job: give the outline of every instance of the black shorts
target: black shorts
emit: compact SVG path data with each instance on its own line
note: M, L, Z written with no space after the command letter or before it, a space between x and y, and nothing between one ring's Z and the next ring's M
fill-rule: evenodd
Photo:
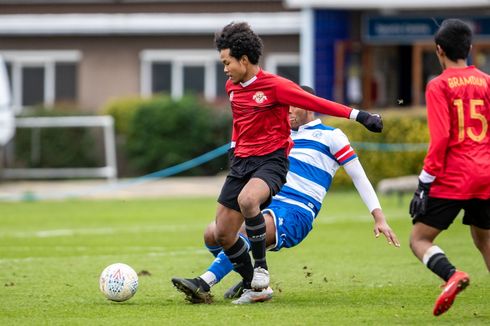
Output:
M244 158L236 157L232 148L228 153L230 162L230 171L225 181L218 199L218 202L224 206L240 212L240 208L238 202L238 196L244 187L251 178L260 178L270 187L270 195L267 201L263 202L260 208L265 208L270 204L272 197L279 192L281 188L286 182L286 177L289 167L289 161L286 154L285 149L280 149L263 156L252 156Z
M445 230L450 226L461 210L464 210L463 224L468 225L473 225L482 229L490 229L490 199L485 200L481 199L458 200L435 198L429 197L427 211L424 216L413 219L413 223L420 222L441 230Z

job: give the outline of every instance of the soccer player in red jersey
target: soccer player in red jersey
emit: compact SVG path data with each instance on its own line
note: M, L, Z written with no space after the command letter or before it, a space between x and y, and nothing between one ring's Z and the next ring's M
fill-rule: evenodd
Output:
M379 132L383 129L381 117L317 97L302 90L299 86L288 80L262 70L258 64L262 51L262 41L247 23L231 23L215 35L215 43L224 67L224 71L229 78L226 84L226 90L230 99L233 118L232 147L229 152L230 170L219 197L216 215L216 239L234 266L235 271L242 275L245 289L255 289L260 297L262 291L267 291L269 286L269 275L266 260L266 226L261 210L268 206L273 195L277 194L285 182L289 164L288 155L293 143L290 137L290 126L288 114L290 105L313 110L317 112L356 120L372 131ZM244 220L248 238L250 239L254 266L251 260L246 242L237 235Z
M471 46L472 32L468 25L457 19L448 19L443 22L435 35L436 53L443 70L442 74L430 81L427 86L426 96L430 144L419 179L419 185L410 204L410 214L413 218L413 227L410 237L410 245L413 252L428 268L446 282L444 289L436 301L433 313L438 316L450 308L457 294L469 285L469 276L465 272L457 270L450 262L443 251L433 243L436 237L452 223L460 211L464 210L463 224L469 225L474 243L481 253L490 272L490 136L488 128L490 117L490 76L467 64L467 59Z

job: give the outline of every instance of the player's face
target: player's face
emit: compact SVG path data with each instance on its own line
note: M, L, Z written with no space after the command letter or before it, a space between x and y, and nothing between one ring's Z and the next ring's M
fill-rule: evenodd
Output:
M289 110L289 118L291 126L291 129L296 130L302 125L303 125L309 122L308 113L308 111L303 109L298 108L290 105Z
M246 77L247 71L246 65L244 64L243 59L239 60L234 57L230 56L230 49L224 49L220 51L220 59L224 66L224 72L231 80L235 85L237 83L247 81L243 79Z

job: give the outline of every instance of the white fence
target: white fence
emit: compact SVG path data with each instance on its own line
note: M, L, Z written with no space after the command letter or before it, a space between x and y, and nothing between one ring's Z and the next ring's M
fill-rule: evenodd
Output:
M117 168L114 129L114 119L110 116L72 116L68 117L41 117L15 118L15 124L16 128L53 128L76 127L103 127L105 158L105 166L93 168L5 168L1 171L3 178L12 179L32 179L55 178L78 178L101 177L111 179L117 178Z

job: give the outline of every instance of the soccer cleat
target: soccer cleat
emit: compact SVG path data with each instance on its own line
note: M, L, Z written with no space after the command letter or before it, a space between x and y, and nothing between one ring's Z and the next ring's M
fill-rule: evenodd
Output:
M265 289L269 287L270 278L269 277L269 272L265 269L261 267L258 267L254 269L253 280L252 278L251 285L252 289L259 290Z
M447 283L446 283L442 292L437 299L434 308L433 313L435 316L439 316L448 310L452 305L455 299L457 294L463 290L468 286L470 281L467 273L460 271L456 271L449 279Z
M244 280L240 281L236 284L230 288L225 292L224 297L226 299L235 299L240 297L243 293L244 289L243 285L243 281Z
M207 289L205 289L204 281L199 278L190 279L180 278L172 278L172 282L175 287L181 292L183 292L186 296L186 300L194 304L198 304L205 303L209 304L213 302L212 296L209 290L209 285Z
M259 302L263 302L272 299L273 290L269 287L267 287L267 288L260 291L255 291L251 289L245 289L243 290L243 294L237 299L231 302L234 304L249 304Z

